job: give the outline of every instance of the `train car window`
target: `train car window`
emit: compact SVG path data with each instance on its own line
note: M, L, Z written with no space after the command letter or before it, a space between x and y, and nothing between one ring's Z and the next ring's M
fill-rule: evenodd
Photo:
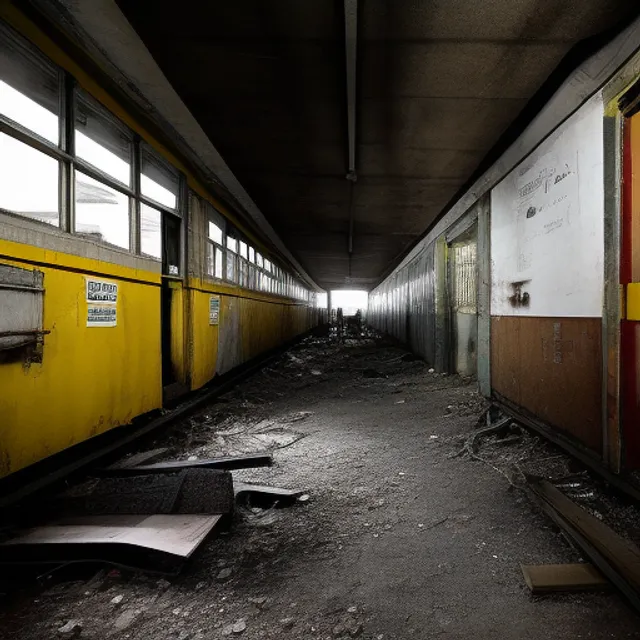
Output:
M263 266L263 258L261 254L257 252L256 253L256 263L259 268L262 268Z
M0 190L0 208L16 214L50 224L59 227L59 162L27 145L5 134L0 134L0 173L2 186Z
M162 211L142 203L140 207L140 243L141 253L158 259L162 259Z
M207 275L220 279L223 279L223 250L219 247L211 243L207 243Z
M239 258L238 265L238 281L241 286L246 287L248 286L249 277L248 274L248 263L244 258Z
M255 264L256 256L255 251L253 247L249 247L248 252L249 259L250 263Z
M239 253L242 258L247 259L248 259L248 247L246 243L242 241L239 241Z
M141 162L140 191L143 196L173 211L177 211L180 178L177 171L145 145L142 145Z
M224 267L223 263L224 257L223 245L224 239L224 232L222 227L208 219L207 243L206 252L207 274L218 279L222 279L224 274ZM209 208L209 216L213 215L211 208Z
M226 279L232 282L236 282L236 255L234 251L227 246L226 263Z
M213 242L221 246L223 245L223 231L218 225L213 222L209 221L208 224L208 239Z
M99 240L124 248L129 249L129 197L111 187L88 176L80 171L75 171L75 181L76 233Z
M266 271L271 272L272 266L270 261L265 258L264 261L264 267Z
M124 185L131 186L131 166L133 142L131 133L115 121L111 115L91 98L82 92L76 92L75 126L75 155Z
M0 27L0 113L4 116L55 145L60 144L60 111L61 77L60 72L33 48L6 27Z
M237 253L237 240L231 236L227 235L227 247L228 251L230 251L234 253Z

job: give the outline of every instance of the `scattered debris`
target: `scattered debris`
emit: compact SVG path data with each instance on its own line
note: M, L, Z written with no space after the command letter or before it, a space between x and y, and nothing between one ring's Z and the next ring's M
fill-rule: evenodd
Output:
M83 627L80 620L71 619L64 625L58 629L58 633L62 634L62 635L74 637L79 635L82 631Z
M220 582L228 581L231 577L233 572L232 569L227 567L220 570L216 576L216 580Z
M295 625L295 618L291 617L287 617L280 620L280 622L282 625L284 629L290 629L294 627Z
M111 601L112 604L117 605L121 603L123 601L124 597L121 593L120 595L115 596Z
M140 609L135 609L131 608L124 611L115 619L114 624L114 628L119 631L121 631L129 627L142 613Z
M238 620L233 624L231 626L231 632L234 634L240 634L242 633L247 629L246 620L243 618Z

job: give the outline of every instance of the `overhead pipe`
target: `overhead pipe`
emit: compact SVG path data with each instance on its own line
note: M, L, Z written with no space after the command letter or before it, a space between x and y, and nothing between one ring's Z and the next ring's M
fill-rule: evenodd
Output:
M356 166L356 70L357 48L357 22L358 0L344 0L345 24L346 79L347 89L348 150L348 172L345 178L350 181L349 194L349 222L348 243L349 265L349 276L351 276L351 258L353 250L354 206L354 185L357 179Z
M357 44L357 22L358 0L344 0L345 20L346 66L347 100L348 132L348 170L347 179L355 182L356 178L355 150L356 136L356 66Z

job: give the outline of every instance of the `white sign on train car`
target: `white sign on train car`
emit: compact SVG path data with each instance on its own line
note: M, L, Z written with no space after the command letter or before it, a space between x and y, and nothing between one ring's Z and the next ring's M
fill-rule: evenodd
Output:
M118 284L116 283L88 278L86 278L86 301L89 303L95 303L99 302L116 304L118 296Z
M118 284L112 282L99 280L91 278L86 278L86 292L87 312L86 327L113 327L117 326L117 316Z

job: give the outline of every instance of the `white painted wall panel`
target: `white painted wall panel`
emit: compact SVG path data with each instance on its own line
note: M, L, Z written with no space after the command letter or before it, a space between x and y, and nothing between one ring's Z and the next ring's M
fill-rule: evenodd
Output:
M491 262L492 282L491 315L554 317L599 317L602 313L604 241L603 128L603 106L599 93L591 99L548 139L509 174L491 193ZM514 305L510 299L515 293L513 282L522 282L521 291L529 294L528 305Z

